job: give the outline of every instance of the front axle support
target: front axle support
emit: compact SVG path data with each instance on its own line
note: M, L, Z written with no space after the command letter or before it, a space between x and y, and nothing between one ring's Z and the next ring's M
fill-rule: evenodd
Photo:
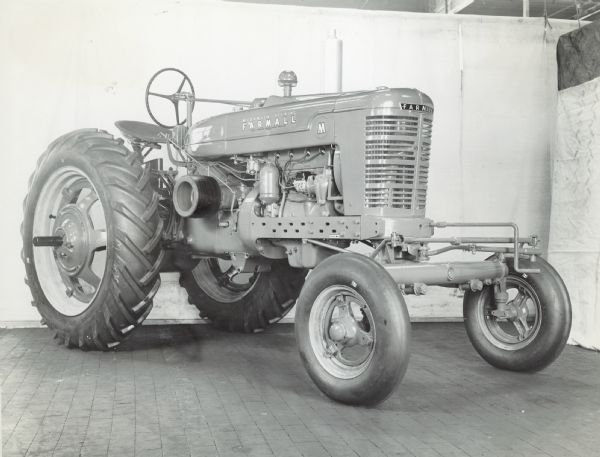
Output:
M384 264L383 266L392 277L398 284L407 284L424 283L429 285L448 286L455 286L467 283L475 279L483 281L499 279L508 275L508 267L503 263L499 261L476 261L470 262L430 263L414 263L410 262L397 264Z

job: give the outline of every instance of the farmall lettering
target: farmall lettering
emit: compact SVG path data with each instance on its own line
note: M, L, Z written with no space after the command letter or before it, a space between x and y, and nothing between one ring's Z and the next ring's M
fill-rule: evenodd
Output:
M274 128L283 127L296 123L296 113L292 111L293 112L284 112L271 116L269 115L256 117L246 118L242 120L242 131L254 131Z
M418 111L423 112L429 113L433 113L434 111L432 107L426 105L416 104L405 103L401 103L400 105L402 110Z

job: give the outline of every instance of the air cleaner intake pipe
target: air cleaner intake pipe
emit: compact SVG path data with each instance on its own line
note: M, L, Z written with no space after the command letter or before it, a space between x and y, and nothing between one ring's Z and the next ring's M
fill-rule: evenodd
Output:
M209 176L186 175L177 179L173 191L173 200L175 209L178 214L183 217L188 217L197 218L210 216L214 214L221 208L222 196L221 189L216 179Z

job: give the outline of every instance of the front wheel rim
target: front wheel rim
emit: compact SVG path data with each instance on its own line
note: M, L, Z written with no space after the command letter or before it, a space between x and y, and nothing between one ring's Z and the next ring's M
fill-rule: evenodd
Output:
M506 287L509 297L508 306L512 306L517 314L513 319L500 320L491 313L495 309L493 299L484 299L483 293L478 303L477 317L483 333L487 340L495 346L503 350L514 351L522 349L532 343L540 331L542 320L541 300L532 285L519 276L511 276L506 279Z
M76 316L88 309L98 293L103 280L107 262L107 233L106 214L98 193L90 178L78 168L69 166L59 168L51 173L42 187L35 207L32 228L32 237L53 235L63 237L63 246L51 247L33 247L33 259L38 281L47 300L56 311L67 316Z
M366 371L373 357L376 343L376 332L374 318L368 303L355 289L342 285L334 285L324 289L316 298L310 310L308 326L310 344L315 357L323 369L329 374L339 379L354 379Z

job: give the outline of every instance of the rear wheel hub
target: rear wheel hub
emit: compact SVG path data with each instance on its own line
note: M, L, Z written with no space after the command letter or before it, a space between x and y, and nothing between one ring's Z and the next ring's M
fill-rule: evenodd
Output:
M90 248L90 240L89 234L94 232L91 222L85 213L84 215L77 206L73 204L69 204L61 209L56 219L54 235L63 237L63 244L55 249L56 260L59 268L66 274L70 276L74 276L78 275L89 260L93 252Z

